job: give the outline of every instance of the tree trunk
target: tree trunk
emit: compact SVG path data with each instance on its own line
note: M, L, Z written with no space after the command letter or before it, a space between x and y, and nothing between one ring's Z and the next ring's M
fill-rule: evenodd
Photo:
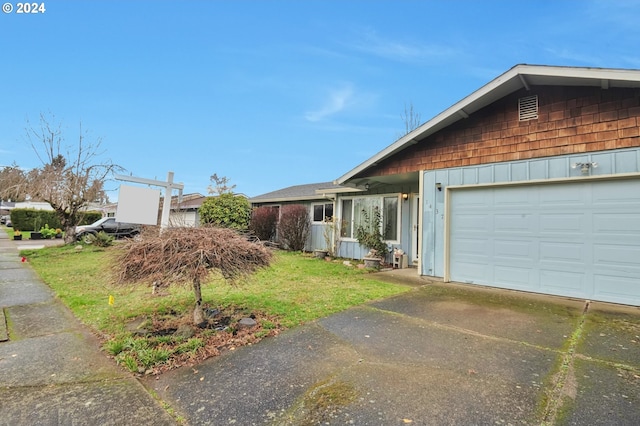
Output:
M193 287L195 299L196 301L193 313L193 321L196 326L204 322L204 313L202 307L201 282L199 278L195 278L193 282Z

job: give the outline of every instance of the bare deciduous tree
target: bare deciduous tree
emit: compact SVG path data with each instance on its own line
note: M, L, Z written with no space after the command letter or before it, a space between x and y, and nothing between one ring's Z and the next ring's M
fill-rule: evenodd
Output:
M262 244L248 241L245 237L230 229L213 227L200 227L198 228L169 228L160 233L149 229L138 238L129 240L123 244L113 263L117 282L122 283L126 282L157 281L164 283L186 283L192 285L195 299L193 318L194 324L201 324L204 320L201 286L213 269L219 271L225 279L232 280L255 271L259 268L268 266L273 254Z
M5 201L11 200L14 201L24 201L27 195L25 181L25 173L20 169L18 165L14 163L10 166L0 166L0 200Z
M219 177L215 172L210 178L211 183L207 189L209 194L216 195L221 195L225 193L233 193L233 189L235 189L236 185L229 185L230 179L224 176Z
M405 135L409 133L417 128L421 125L421 118L419 113L415 112L412 102L407 105L405 102L404 108L404 112L401 116L405 125Z
M75 227L81 220L83 211L90 202L106 202L107 198L104 189L104 183L110 173L123 169L110 161L102 159L101 142L100 138L93 142L88 142L80 124L79 138L76 146L65 146L63 133L60 124L55 124L54 118L48 119L41 113L38 127L33 127L28 122L27 137L43 166L29 171L26 176L26 184L27 192L32 199L48 202L56 213L65 232L65 242L72 242L75 238Z

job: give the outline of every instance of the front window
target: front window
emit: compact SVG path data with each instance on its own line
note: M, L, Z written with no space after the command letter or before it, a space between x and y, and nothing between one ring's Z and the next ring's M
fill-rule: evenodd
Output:
M397 220L398 212L398 197L384 197L383 202L383 218L382 216L383 228L382 233L385 240L391 240L393 241L398 240L398 218Z
M367 217L372 218L377 208L381 213L381 231L386 241L398 241L399 209L398 196L387 196L383 197L375 196L369 196L350 199L342 199L341 204L342 226L340 235L344 238L355 238L355 231L360 225L364 225Z
M342 200L342 220L341 233L341 237L345 237L350 238L352 237L353 213L352 208L354 202L350 199Z
M312 206L313 212L313 222L324 222L331 221L333 217L333 203L327 203L323 204L315 204Z

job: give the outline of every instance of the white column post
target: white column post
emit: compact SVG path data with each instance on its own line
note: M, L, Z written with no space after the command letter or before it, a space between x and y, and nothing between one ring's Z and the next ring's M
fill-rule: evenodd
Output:
M173 181L174 173L170 171L167 175L167 183L165 187L165 191L161 219L161 229L166 229L169 225L169 221L171 205L172 197Z

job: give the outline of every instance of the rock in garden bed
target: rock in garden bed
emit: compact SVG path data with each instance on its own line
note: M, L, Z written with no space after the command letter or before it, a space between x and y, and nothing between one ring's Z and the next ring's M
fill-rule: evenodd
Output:
M167 314L157 314L149 318L136 318L124 326L136 343L127 345L118 353L111 351L117 362L132 371L147 374L160 374L169 370L184 366L194 366L210 357L218 355L227 350L233 350L239 347L256 343L263 338L276 335L283 329L277 317L254 311L249 313L243 309L229 307L225 308L205 308L205 322L193 326L191 313L179 314L175 312ZM166 360L149 365L135 350L135 346L169 354ZM104 347L117 346L110 341Z

